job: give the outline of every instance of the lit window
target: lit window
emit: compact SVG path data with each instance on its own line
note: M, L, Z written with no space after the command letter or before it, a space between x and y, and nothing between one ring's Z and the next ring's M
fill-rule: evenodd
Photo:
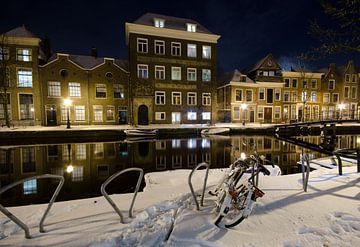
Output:
M181 92L172 92L172 105L181 105Z
M335 80L329 80L328 90L329 89L330 90L334 90L335 88Z
M85 106L78 105L76 106L75 107L75 121L85 121Z
M171 67L172 72L171 76L172 78L170 79L175 80L181 80L181 67Z
M164 28L164 26L165 20L161 19L154 18L154 26L160 28Z
M60 97L61 95L61 83L59 82L48 82L48 97Z
M101 122L103 121L103 107L101 106L93 106L94 121Z
M10 98L11 98L10 94L7 94L7 98L5 100L5 97L1 97L0 98L0 119L5 119L5 103L7 100L7 108L9 119L11 119L11 107ZM5 96L5 94L3 95Z
M113 106L108 105L107 107L106 105L106 121L115 121L115 107Z
M75 166L73 171L72 172L72 182L79 182L83 181L83 166Z
M187 23L187 31L190 32L196 32L196 24L193 24Z
M263 119L264 117L264 108L260 106L258 108L258 117L259 119Z
M172 56L181 56L181 43L173 42L171 42L171 52Z
M165 53L165 41L159 40L155 40L154 44L155 46L155 54L160 55L164 55Z
M196 44L187 44L187 56L190 57L196 57L197 55L197 53Z
M315 92L311 92L311 100L310 98L311 102L316 102L317 98L317 93Z
M17 70L18 86L18 87L31 88L32 88L33 84L32 71L32 69L28 69L22 68Z
M164 112L155 112L155 120L166 120L166 113Z
M32 179L32 180L25 181L23 184L23 194L25 195L36 194L37 192L37 181L36 179Z
M196 112L188 112L187 115L188 120L196 120L197 119L197 115Z
M202 145L201 143L202 148L210 148L211 144L209 139L207 138L203 138L202 141Z
M211 46L202 46L202 57L206 59L211 59Z
M211 113L209 112L202 112L202 120L211 120Z
M114 95L114 99L123 99L125 98L124 93L124 89L123 85L119 84L113 84Z
M202 69L202 81L209 82L207 81L211 81L211 70L209 69Z
M9 58L9 48L5 47L0 47L0 61L3 60L8 60Z
M86 160L86 144L75 144L76 150L75 148L76 152L76 159L79 160Z
M307 93L308 92L304 91L302 93L302 102L306 102L307 100Z
M207 106L211 105L211 93L203 93L202 96L202 103L203 105L207 105Z
M106 92L107 94L106 86L105 84L96 84L96 98L106 98Z
M147 53L148 51L148 40L146 39L138 38L137 41L137 52L142 53Z
M253 92L252 90L246 90L245 92L246 102L252 102L252 98Z
M328 93L324 93L323 96L323 103L330 103L330 94Z
M181 146L181 140L179 139L172 139L172 148L180 148Z
M156 91L155 94L155 104L158 105L165 105L165 92L163 91Z
M188 68L187 71L187 80L190 81L196 81L197 77L197 69L195 68Z
M70 82L69 85L69 96L72 97L81 97L81 92L80 83L72 82Z
M30 49L17 49L17 61L25 61L27 62L32 61L32 50Z
M274 76L275 75L274 71L269 71L269 76Z
M196 105L197 103L197 93L193 92L188 92L187 95L187 104L190 105Z
M188 149L195 149L197 147L197 143L196 139L190 138L192 139L188 139L187 144Z
M155 66L155 79L164 80L165 78L165 66Z
M138 78L148 79L148 65L140 64L138 64Z
M307 81L308 80L303 80L303 89L307 89L308 88Z
M242 101L242 90L235 90L235 101Z
M33 95L31 94L19 94L20 112L20 120L33 120L34 118L34 112Z
M280 119L281 117L281 107L279 106L275 106L274 119Z

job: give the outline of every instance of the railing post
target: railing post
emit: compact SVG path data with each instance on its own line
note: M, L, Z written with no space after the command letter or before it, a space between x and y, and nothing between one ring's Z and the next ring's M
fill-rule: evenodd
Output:
M206 186L208 176L209 168L210 165L204 162L199 164L190 172L188 179L188 184L196 205L197 210L199 211L200 209L200 207L195 194L192 184L191 179L195 171L199 169L201 167L206 167L207 170L206 171L203 185L201 201L201 206L203 206L203 203Z
M339 175L342 175L342 161L339 154L336 152L334 154L336 157L338 161L338 169Z
M360 170L360 149L356 149L357 159L357 171L359 174Z

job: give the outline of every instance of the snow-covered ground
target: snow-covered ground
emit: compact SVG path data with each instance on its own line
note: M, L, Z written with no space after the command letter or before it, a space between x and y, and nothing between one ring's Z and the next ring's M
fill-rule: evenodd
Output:
M0 216L0 246L148 246L281 246L285 247L296 246L360 246L360 179L355 166L343 167L343 176L337 176L337 169L329 169L323 168L310 173L308 192L303 192L301 174L282 176L261 177L259 186L266 194L258 200L250 217L232 229L222 229L214 226L214 203L208 194L200 211L196 211L194 203L190 194L187 179L190 170L178 170L146 174L146 186L143 192L139 193L134 208L135 219L127 219L128 223L122 225L118 216L103 197L55 203L45 222L46 233L39 233L38 224L46 205L36 205L8 208L11 212L30 225L33 239L25 239L23 231L3 215ZM125 215L131 199L131 194L111 196ZM210 170L208 182L209 188L219 180L224 170ZM196 172L193 178L195 188L200 191L204 170ZM164 241L170 233L169 239Z

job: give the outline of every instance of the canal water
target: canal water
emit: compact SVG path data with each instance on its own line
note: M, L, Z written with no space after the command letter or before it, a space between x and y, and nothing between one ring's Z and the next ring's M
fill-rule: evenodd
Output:
M211 168L219 168L228 167L231 162L242 153L249 155L255 146L258 153L264 155L281 168L282 174L298 173L302 170L297 164L302 152L308 153L310 159L319 158L321 154L300 147L271 137L257 136L226 136L222 137L177 139L143 140L133 139L114 142L81 143L11 146L0 146L0 185L3 187L17 180L41 174L56 174L65 176L65 183L56 201L94 197L101 195L100 190L101 184L110 176L118 171L132 167L141 167L145 173L178 169L191 169L201 162L211 163ZM57 186L58 180L39 179L41 180L30 180L0 195L1 204L7 206L23 205L48 202ZM121 176L108 185L107 193L124 193L133 191L137 180L138 173L128 173ZM338 136L336 142L337 148L355 148L360 146L360 136ZM301 140L320 145L321 141L319 137L306 137ZM143 180L141 188L145 186Z

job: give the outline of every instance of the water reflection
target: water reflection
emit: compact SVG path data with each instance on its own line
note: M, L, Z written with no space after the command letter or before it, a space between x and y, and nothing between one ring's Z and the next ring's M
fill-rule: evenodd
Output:
M65 200L79 198L83 198L100 195L100 186L109 176L120 170L132 167L138 167L143 168L145 173L149 172L176 169L187 169L195 167L200 162L210 163L212 168L227 167L234 159L242 154L250 154L255 146L257 151L280 167L283 174L301 172L297 164L300 159L302 148L273 138L260 136L234 136L219 138L200 138L113 142L109 143L85 143L50 145L23 146L13 147L0 147L0 182L2 187L19 179L47 173L59 175L63 175L66 179L64 187L57 200ZM1 195L1 202L6 205L18 205L32 203L45 202L49 200L57 185L57 181L31 180ZM137 174L128 174L109 185L109 191L115 193L130 191L135 187ZM337 136L337 148L355 148L360 146L360 138L355 136ZM303 140L316 144L320 144L320 137L305 137ZM305 150L311 159L316 158L321 155L309 150Z

